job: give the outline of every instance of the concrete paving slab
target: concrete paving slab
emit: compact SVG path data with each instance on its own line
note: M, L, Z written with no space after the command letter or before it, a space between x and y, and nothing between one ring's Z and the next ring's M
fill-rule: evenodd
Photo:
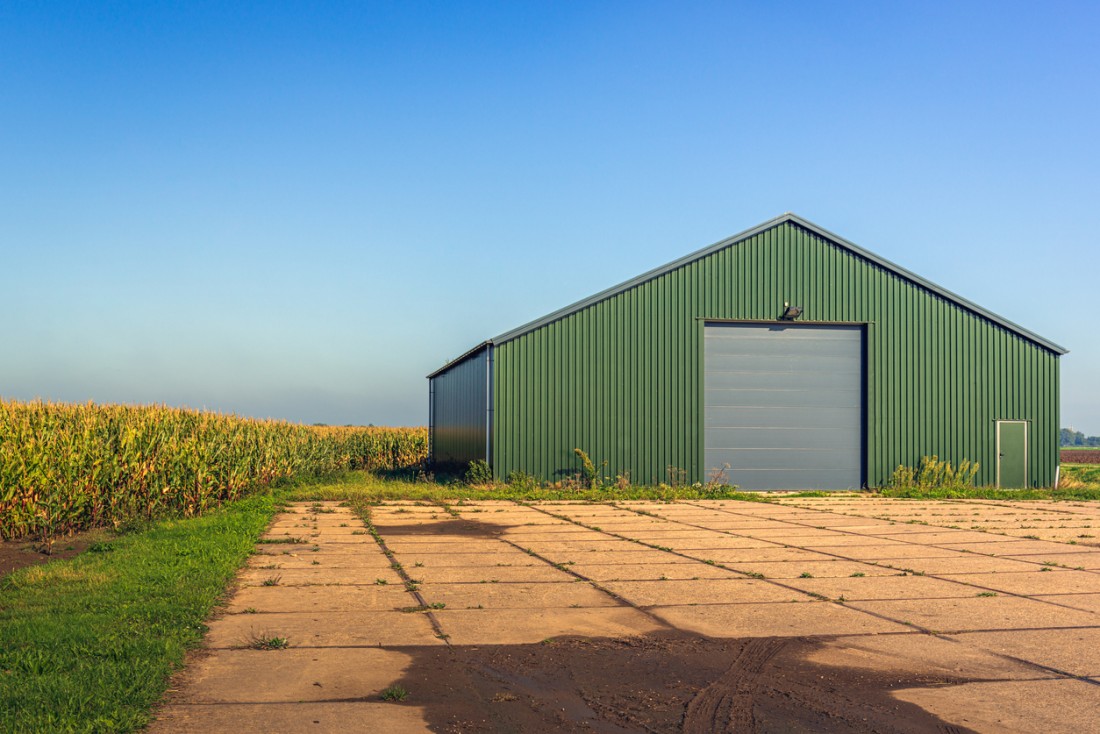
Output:
M896 543L888 545L847 546L828 548L817 548L818 551L852 560L882 560L903 562L912 558L956 558L965 555L956 550L946 550L932 546L920 546L909 544Z
M1100 676L1100 627L1086 628L1014 631L1010 632L975 632L953 635L950 637L964 644L1052 668L1062 673L1080 677Z
M1070 568L1081 567L1086 570L1100 570L1100 553L1083 547L1067 547L1063 551L1052 553L1039 553L999 556L1003 558L1033 563L1049 563Z
M891 535L886 533L877 537L907 540L911 542L917 542L928 545L939 544L948 544L969 543L980 544L1000 542L1004 542L1004 538L998 535L976 531L964 530L953 530L945 532L928 532L916 534L910 534L900 533Z
M809 542L801 540L787 544L808 549L826 550L830 552L843 552L839 549L849 547L860 547L874 549L892 549L901 544L894 540L877 536L849 535L839 535L834 537L813 540Z
M381 551L371 538L363 540L357 539L353 542L333 542L313 543L290 545L268 545L262 544L256 546L256 554L284 555L298 555L305 556L312 553L345 554L360 556L378 556L382 555Z
M291 648L314 647L362 647L400 645L421 645L442 644L426 615L393 611L366 611L353 613L331 612L249 614L228 615L212 622L205 643L210 648L247 648L259 637L286 637Z
M1081 571L1058 569L1044 572L1036 568L1027 572L1006 572L983 574L968 574L964 575L940 574L942 578L963 580L969 583L1004 592L1031 596L1044 594L1069 593L1100 593L1100 574Z
M656 563L680 563L695 564L699 563L699 558L690 557L690 554L678 555L674 553L647 548L639 545L637 550L621 552L617 551L595 552L557 551L539 550L540 554L554 562L566 562L572 560L578 563L605 565Z
M442 538L435 542L430 543L422 542L407 542L402 539L393 539L387 535L385 541L387 549L398 555L413 553L418 555L429 554L452 554L456 553L469 554L491 554L514 549L495 540L469 540Z
M772 602L809 601L805 594L762 581L741 578L723 579L689 580L623 581L605 583L603 586L637 606L668 606L698 604L757 603Z
M608 607L621 606L612 597L595 589L588 583L578 582L562 573L559 578L568 580L544 583L522 583L451 584L427 583L421 586L420 593L427 603L444 603L447 609L523 609L554 614L561 608L592 607Z
M724 578L741 579L746 577L740 574L717 567L695 562L680 563L604 564L587 564L582 562L570 567L574 572L596 581L659 580L663 577L667 579L719 579Z
M803 562L831 562L837 560L835 555L821 553L794 548L786 548L777 546L734 550L714 550L707 554L709 558L718 562L734 564L748 562L798 561Z
M457 645L513 644L530 644L561 636L617 637L651 633L665 627L640 611L625 607L609 607L597 609L560 609L551 614L534 614L528 609L443 610L435 613L450 642Z
M596 552L601 553L633 553L649 551L653 549L640 543L633 543L619 539L605 537L582 540L554 541L534 541L526 543L524 547L541 554L580 553Z
M820 648L807 657L807 661L831 666L885 672L902 671L940 677L988 680L1032 680L1044 674L1027 664L1009 659L974 646L959 643L955 640L919 633L906 634L843 636L822 641Z
M928 559L933 558L965 558L969 555L959 551L913 543L899 543L891 546L852 546L841 549L835 549L829 552L847 557L860 560L900 560L914 558Z
M449 566L431 567L427 566L419 567L414 566L406 569L409 574L426 584L439 583L478 583L545 582L559 582L571 579L568 575L546 564L537 565L501 566L475 566L471 567Z
M574 527L554 531L540 530L531 532L517 531L505 531L500 537L516 543L522 544L526 542L562 540L577 540L590 537L594 531Z
M867 576L880 575L897 575L897 570L860 562L840 560L826 561L753 562L729 563L729 567L745 573L758 573L769 579L782 579L797 578L806 572L815 577L848 577L859 572Z
M1029 540L1001 540L993 542L971 543L941 543L941 547L957 550L969 551L982 554L999 556L1048 553L1064 551L1067 545L1052 542Z
M796 578L783 580L785 584L810 592L820 594L835 600L843 597L846 601L894 599L931 599L955 597L972 597L980 590L961 584L926 576L893 576L844 577L840 578Z
M896 620L911 623L926 629L941 632L1026 629L1054 627L1082 627L1096 625L1097 616L1083 611L1060 607L1034 600L1008 596L982 597L973 596L968 598L888 600L880 601L852 601L847 606Z
M739 538L730 536L714 538L668 539L652 538L647 541L679 551L698 551L709 550L713 551L775 548L777 543L767 540L761 540L750 538Z
M380 553L376 555L342 554L330 553L320 551L316 553L311 553L288 555L259 555L251 557L246 567L264 569L273 565L278 568L308 569L318 566L323 566L327 568L337 568L380 569L389 567L391 563L389 559Z
M392 610L416 604L415 598L400 584L383 585L323 586L246 586L238 589L226 607L228 612L236 614L250 609L261 613L276 612L315 612L343 611L350 612Z
M303 732L322 734L362 733L367 734L410 734L430 731L423 709L409 704L379 702L348 702L300 703L296 702L205 705L172 705L159 710L159 720L147 730L155 734L165 732L232 732L236 734L299 734Z
M846 533L827 529L810 528L795 524L785 524L773 528L761 529L744 529L736 531L739 536L761 540L765 539L788 544L801 545L813 541L847 537Z
M354 525L350 524L346 527L318 527L311 530L311 537L316 537L323 540L327 539L336 540L346 540L350 537L367 536L363 539L369 539L369 533L361 522Z
M1072 593L1070 594L1061 594L1031 595L1034 599L1053 603L1087 611L1100 615L1100 594L1092 593Z
M910 558L894 560L881 560L877 563L898 568L909 568L929 575L1004 572L1022 572L1036 570L1034 565L1004 558L983 556L975 554L965 554L957 557L927 558Z
M1072 679L980 682L930 688L913 688L896 690L892 695L900 700L913 703L944 719L980 732L1042 732L1046 734L1077 734L1095 729L1095 712L1100 709L1100 686Z
M468 567L472 566L491 567L503 564L511 566L534 565L545 563L521 551L504 546L494 553L436 553L428 554L410 550L397 555L397 558L404 567L411 568L419 563L426 567L432 568L447 567Z
M656 539L661 540L677 539L681 540L695 538L717 538L736 537L713 530L705 529L696 529L678 526L674 526L670 528L647 530L631 530L628 537L644 540Z
M410 656L394 650L378 648L335 648L323 651L291 648L271 651L247 650L223 650L214 655L202 655L191 664L182 683L187 689L189 702L195 704L243 703L312 702L360 699L377 699L382 690L400 679L408 668Z
M848 634L873 634L910 631L908 627L829 602L809 601L803 602L653 607L651 612L675 627L705 635L730 638L778 636L782 637Z
M244 586L261 586L265 585L282 586L341 585L374 584L380 579L389 584L401 584L401 578L390 567L350 567L332 568L322 565L314 567L269 569L257 568L250 568L240 573L238 577L239 583Z

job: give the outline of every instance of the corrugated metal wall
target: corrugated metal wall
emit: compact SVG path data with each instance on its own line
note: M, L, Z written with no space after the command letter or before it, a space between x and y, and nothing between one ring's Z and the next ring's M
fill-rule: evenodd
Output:
M487 385L489 349L484 347L431 378L430 386L431 402L431 459L434 464L467 464L471 461L486 459L487 413Z
M1030 420L1030 483L1045 486L1053 481L1057 458L1059 373L1056 354L793 223L787 222L495 347L494 470L499 477L520 469L549 480L576 472L575 446L584 449L611 476L628 471L635 484L663 481L682 471L691 482L704 480L702 428L702 339L705 320L776 320L786 300L805 309L800 321L867 323L867 481L880 485L898 464L915 465L924 454L956 461L966 458L982 463L979 483L995 482L995 419Z

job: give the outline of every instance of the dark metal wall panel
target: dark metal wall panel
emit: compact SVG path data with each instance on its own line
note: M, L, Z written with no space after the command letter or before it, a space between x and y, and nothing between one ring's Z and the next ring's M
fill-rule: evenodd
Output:
M863 361L862 326L721 323L704 326L704 468L710 477L721 477L743 488L753 490L792 489L858 489L863 483Z
M723 320L776 321L786 301L804 307L803 321L866 324L866 482L881 485L899 464L914 465L926 454L957 462L964 458L982 463L978 482L994 483L996 419L1029 420L1029 483L1038 486L1052 483L1057 462L1059 376L1056 353L933 291L792 222L785 222L494 347L495 400L493 465L499 477L520 469L550 480L576 472L575 446L584 449L609 477L628 472L636 483L665 481L683 474L690 481L706 480L703 450L703 322Z
M433 463L464 465L472 461L487 459L487 428L489 420L487 409L490 347L486 347L449 366L431 378L431 457Z

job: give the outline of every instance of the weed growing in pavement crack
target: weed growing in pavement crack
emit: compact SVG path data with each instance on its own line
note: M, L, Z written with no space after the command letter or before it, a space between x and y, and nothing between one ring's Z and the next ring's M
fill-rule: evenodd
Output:
M289 640L287 637L272 635L265 633L252 633L249 638L247 647L251 649L260 650L273 650L286 649L289 645Z
M385 701L404 701L408 697L409 693L404 687L398 684L394 684L383 690L380 695L381 699Z

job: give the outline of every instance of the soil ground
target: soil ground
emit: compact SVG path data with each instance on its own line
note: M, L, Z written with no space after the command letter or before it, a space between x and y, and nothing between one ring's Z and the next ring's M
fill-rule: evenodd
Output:
M47 563L54 560L71 558L87 550L89 546L96 542L103 541L109 538L109 531L98 529L56 539L48 553L43 544L25 539L0 541L0 578L20 568Z
M913 501L838 497L785 499L779 504L726 501L595 504L482 502L449 506L393 502L372 509L377 540L350 511L333 503L296 505L275 520L223 615L212 621L205 647L176 680L152 732L545 731L608 732L850 732L1087 731L1100 707L1100 549L1089 531L1100 524L1100 506L1081 502ZM275 640L286 640L286 649L260 649Z

